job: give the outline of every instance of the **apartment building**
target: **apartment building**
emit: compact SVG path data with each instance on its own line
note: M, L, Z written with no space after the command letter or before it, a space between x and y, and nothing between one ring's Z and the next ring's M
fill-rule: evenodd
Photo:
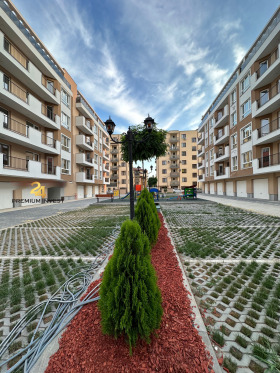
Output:
M261 33L203 117L198 130L199 134L198 143L198 180L205 193L272 200L280 200L280 66L279 51L280 29L280 9L279 7Z
M77 86L67 72L63 70L37 36L10 1L0 1L0 78L2 82L0 89L0 209L27 205L33 202L37 203L44 202L44 199L73 198L84 198L106 189L109 182L109 161L108 154L109 146L108 137L103 123L77 89ZM45 194L37 195L41 185L45 188ZM92 157L97 163L88 162ZM93 142L94 146L89 147L88 142ZM36 181L37 185L30 185Z
M156 174L158 181L158 189L163 190L172 191L172 189L182 189L187 186L197 185L197 130L187 131L179 131L175 130L167 132L166 142L168 145L168 149L165 156L157 158L156 163Z

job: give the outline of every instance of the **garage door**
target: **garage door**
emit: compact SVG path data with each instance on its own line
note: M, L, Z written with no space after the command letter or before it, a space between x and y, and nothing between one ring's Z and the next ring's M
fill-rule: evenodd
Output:
M223 195L223 183L217 183L217 194L219 195Z
M234 196L233 187L233 182L226 182L226 195L229 196Z
M205 184L205 188L204 192L207 193L208 193L208 184Z
M22 203L22 206L26 206L34 204L40 204L42 200L42 197L40 196L35 196L35 194L31 194L31 192L35 187L36 189L36 185L28 187L26 187L22 189L22 199L35 200L39 202L30 203L32 202L30 202ZM47 194L47 189L46 192Z
M78 187L77 185L77 195L78 199L80 199L84 198L84 186L79 185Z
M92 197L92 186L86 186L86 197Z
M11 185L8 183L1 182L0 185L0 210L3 209L12 208L13 206L12 200L13 198L13 190L11 189Z
M210 194L214 194L214 183L210 183Z
M247 197L246 185L246 181L237 181L236 185L237 187L237 197Z
M95 194L99 194L99 187L97 186L94 187L95 193Z
M257 180L253 180L254 196L254 198L265 199L269 199L268 184L268 179L255 179Z

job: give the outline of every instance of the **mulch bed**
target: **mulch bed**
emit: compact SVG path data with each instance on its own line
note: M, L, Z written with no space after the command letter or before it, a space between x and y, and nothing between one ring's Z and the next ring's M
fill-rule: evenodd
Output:
M194 325L193 314L187 292L183 284L182 274L165 226L162 224L159 233L158 241L151 253L153 266L156 270L158 278L158 285L161 290L162 296L164 313L161 324L156 336L152 336L150 345L143 341L139 341L131 357L129 353L129 349L124 337L116 340L112 337L102 335L100 323L101 319L96 302L85 306L72 321L59 341L60 348L51 358L46 373L112 372L116 373L123 372L171 372L200 373L214 373L212 366L212 360ZM97 284L91 284L90 289ZM161 223L163 219L160 213Z

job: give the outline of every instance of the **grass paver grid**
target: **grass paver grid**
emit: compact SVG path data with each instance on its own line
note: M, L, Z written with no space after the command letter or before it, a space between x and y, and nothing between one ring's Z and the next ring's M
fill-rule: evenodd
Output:
M280 328L279 322L280 316L280 238L279 219L210 203L198 204L191 202L180 206L176 205L160 204L183 264L188 278L207 327L212 338L225 343L222 349L225 359L224 364L230 372L244 373L263 372L267 366L253 355L253 350L266 344L279 346Z
M8 334L14 326L25 314L29 308L48 298L76 271L78 272L81 266L88 265L88 260L92 261L100 251L105 241L109 240L114 229L120 226L123 221L128 218L129 210L127 206L121 207L99 206L63 213L31 222L26 223L16 227L0 230L0 254L2 258L0 262L0 341ZM23 331L9 351L11 355L19 349L27 344L27 340L32 336L32 325ZM49 309L44 321L44 325L39 331L44 330L46 325L51 321L52 313L55 309L54 305ZM71 257L77 258L74 261Z

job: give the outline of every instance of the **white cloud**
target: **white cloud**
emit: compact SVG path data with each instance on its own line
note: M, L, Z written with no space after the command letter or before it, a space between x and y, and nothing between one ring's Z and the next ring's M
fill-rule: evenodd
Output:
M233 47L233 53L235 61L236 64L238 65L241 61L245 55L246 53L246 52L245 48L244 48L238 44L235 44Z

